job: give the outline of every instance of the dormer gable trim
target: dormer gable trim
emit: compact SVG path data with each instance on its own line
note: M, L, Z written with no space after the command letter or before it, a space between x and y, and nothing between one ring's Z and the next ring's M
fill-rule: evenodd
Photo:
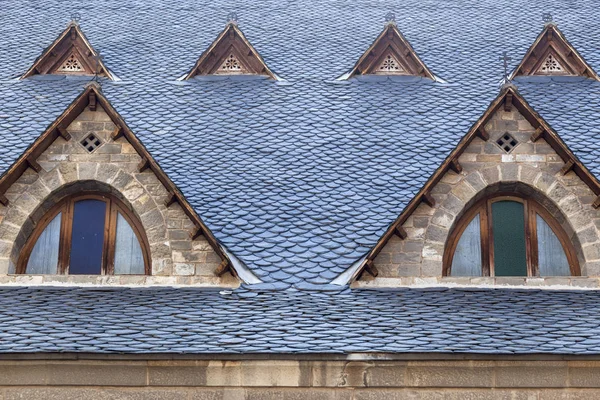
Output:
M182 79L187 80L199 75L265 75L272 79L276 79L276 75L270 70L261 56L248 40L238 26L234 20L230 20L224 29L207 49L201 55L194 66ZM227 68L231 64L227 61L234 61L239 66L236 68Z
M72 21L62 33L42 53L35 61L28 71L23 74L19 79L24 79L34 75L58 74L61 75L97 75L106 77L113 81L115 79L98 55L98 53L93 47L88 40L77 22ZM74 69L70 70L62 68L71 56L74 56L82 69Z
M113 140L122 137L128 141L142 159L138 167L140 171L151 170L169 193L169 197L165 203L166 208L176 202L180 205L186 215L193 222L195 227L190 234L193 239L203 235L221 259L221 263L215 272L218 277L229 271L232 275L238 276L230 259L213 234L198 215L177 187L166 174L101 91L100 86L95 83L90 83L84 90L67 108L24 152L0 178L0 203L7 206L9 202L5 195L6 191L12 186L27 169L31 168L37 172L41 170L37 161L40 155L60 136L67 141L72 139L66 128L88 107L93 112L99 104L117 127L112 135Z
M435 76L420 58L407 40L397 27L396 23L392 20L388 20L383 30L368 49L359 59L348 75L348 78L358 75L396 75L419 76L435 80ZM395 62L399 63L402 70L388 71L388 73L380 68L382 64L388 57L389 55Z
M510 79L520 76L542 75L545 76L580 76L590 78L596 80L600 80L600 78L594 70L579 53L569 42L554 22L549 22L545 26L510 77ZM563 70L554 69L544 70L544 65L550 56Z
M531 107L512 84L507 84L501 89L500 93L484 113L475 123L450 154L432 175L401 213L395 221L391 223L386 231L364 258L348 282L353 282L365 271L376 277L378 273L373 261L394 234L403 239L407 237L402 226L422 202L432 207L435 205L435 199L431 194L432 189L436 186L445 174L451 170L458 174L461 169L458 160L460 156L474 139L478 137L485 141L490 138L484 127L498 110L502 107L506 109L514 106L536 130L531 139L535 142L543 137L565 163L563 171L573 171L593 192L597 196L597 200L593 204L594 209L600 207L600 182L575 155L548 123Z

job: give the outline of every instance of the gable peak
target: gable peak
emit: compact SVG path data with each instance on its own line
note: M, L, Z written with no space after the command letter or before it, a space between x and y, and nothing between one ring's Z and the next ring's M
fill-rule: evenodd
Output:
M433 74L416 53L408 41L399 30L396 22L394 13L390 12L386 15L384 27L382 31L372 44L359 59L348 75L348 78L358 75L396 75L419 76L431 79L435 79Z
M45 75L49 74L62 75L86 75L90 76L97 75L106 77L112 80L115 79L103 63L99 54L92 46L85 36L78 23L76 18L68 23L66 28L42 53L35 61L28 71L21 76L22 79L35 75Z
M197 61L194 67L182 79L187 80L199 75L265 75L275 80L275 75L268 67L260 55L248 40L238 26L237 21L237 15L231 12L228 16L228 21L224 29L215 40L202 54Z
M551 14L544 14L544 27L542 31L528 50L523 58L511 75L510 79L520 76L542 75L551 76L561 75L564 76L579 76L599 80L600 78L587 62L583 58L579 53L568 41L552 18Z

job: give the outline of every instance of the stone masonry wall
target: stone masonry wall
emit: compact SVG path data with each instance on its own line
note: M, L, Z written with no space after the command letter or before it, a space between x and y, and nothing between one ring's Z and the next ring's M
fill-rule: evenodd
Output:
M73 138L67 142L60 136L37 160L42 168L39 174L30 168L5 192L10 204L6 207L0 205L0 283L12 282L31 283L54 282L139 284L190 284L228 286L237 285L237 280L227 273L220 279L213 274L221 260L203 236L192 241L190 235L194 225L177 202L167 208L164 203L169 194L150 169L139 173L138 166L141 158L124 136L114 141L110 137L115 126L109 117L99 105L96 111L85 110L66 128ZM122 200L141 221L149 242L152 276L44 276L12 275L21 249L32 232L34 225L50 207L66 195L91 190L111 193ZM80 143L89 133L93 133L103 141L103 145L90 154Z
M57 400L101 399L224 400L402 400L406 399L445 400L491 399L496 400L523 400L594 399L600 397L600 363L596 361L551 361L545 360L523 361L477 361L473 360L411 361L378 360L368 361L337 361L255 360L234 361L218 360L111 361L101 360L66 360L22 361L0 361L0 399Z
M491 136L487 142L476 137L459 159L464 170L459 174L449 170L431 192L437 203L432 208L422 203L403 225L409 235L404 241L394 235L374 261L380 275L375 279L364 273L356 286L393 286L416 283L432 283L447 282L481 284L547 285L552 284L597 287L600 276L600 211L593 208L594 194L573 171L563 176L560 170L564 165L563 161L543 138L534 143L529 139L535 130L515 108L509 113L500 108L485 127ZM500 190L508 190L532 197L547 208L571 238L580 262L582 277L530 278L498 278L488 277L466 278L442 277L442 259L447 238L457 220L471 205L484 196ZM521 143L508 154L496 145L496 140L506 132L510 133Z

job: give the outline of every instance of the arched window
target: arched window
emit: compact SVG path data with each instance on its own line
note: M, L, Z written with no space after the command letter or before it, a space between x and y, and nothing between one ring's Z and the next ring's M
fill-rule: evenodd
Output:
M149 258L147 242L140 223L121 201L107 194L87 194L68 197L56 205L42 218L24 247L18 262L17 273L40 274L149 274Z
M499 196L480 201L459 220L454 230L449 236L444 257L444 276L571 276L580 275L579 264L573 247L567 235L550 213L533 200L512 196Z

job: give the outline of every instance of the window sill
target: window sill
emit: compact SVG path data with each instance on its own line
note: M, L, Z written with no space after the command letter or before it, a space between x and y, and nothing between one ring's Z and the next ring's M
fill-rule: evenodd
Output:
M0 275L0 285L13 285L32 286L36 285L55 286L67 285L72 286L170 286L209 287L222 288L234 288L240 285L236 279L226 280L218 277L194 276L158 276L136 275L43 275L21 274L10 274L8 275Z
M533 278L519 277L413 277L391 278L378 278L368 281L357 281L352 284L352 288L385 288L408 287L498 287L517 287L567 289L571 288L576 289L596 289L600 288L600 276L589 277L584 276L580 277L547 277L541 278L537 277Z

